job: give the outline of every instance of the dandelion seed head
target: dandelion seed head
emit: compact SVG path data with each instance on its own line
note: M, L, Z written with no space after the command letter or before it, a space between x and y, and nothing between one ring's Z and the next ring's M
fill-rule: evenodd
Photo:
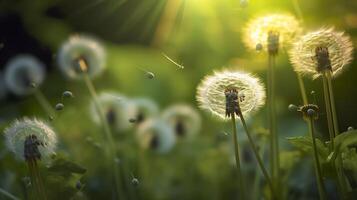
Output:
M133 107L128 114L128 119L134 119L136 123L141 123L145 121L146 119L157 116L159 112L159 110L158 106L153 100L146 98L132 98L134 99L130 99L129 102L131 105Z
M224 120L226 119L226 100L225 91L228 89L234 89L239 91L239 103L240 109L243 115L251 114L252 112L257 111L260 107L264 105L265 101L265 89L259 79L247 73L242 72L238 71L220 71L216 72L212 75L207 76L202 80L197 89L197 95L196 97L199 104L200 108L210 111L214 115Z
M165 122L159 119L150 119L142 123L138 128L137 133L137 137L139 145L144 149L149 149L155 152L163 154L168 153L174 146L176 141L176 137L174 131L170 125L169 125Z
M322 28L316 31L308 33L302 36L298 41L294 43L293 47L290 52L290 60L294 67L295 71L301 74L311 76L315 79L322 75L321 74L319 68L319 61L316 56L317 56L316 52L318 48L323 48L327 50L328 61L330 66L329 66L332 71L332 75L336 76L342 72L345 65L349 64L352 60L353 46L350 37L342 32L335 31L333 28Z
M172 106L171 106L164 110L162 114L162 119L167 123L171 125L174 130L177 137L180 138L191 138L198 133L201 128L201 117L197 111L189 105L183 104L177 104Z
M252 50L257 50L257 45L259 45L259 50L268 50L268 39L269 33L273 32L278 33L279 37L279 45L284 46L288 45L301 33L302 29L300 28L300 24L298 20L292 15L288 14L271 14L252 19L248 22L244 30L243 35L243 42L245 43L246 47Z
M57 58L58 65L60 69L68 78L73 79L79 79L82 77L81 74L84 70L91 78L98 76L103 70L105 66L106 58L105 50L99 42L93 38L86 36L82 36L74 35L69 38L60 48L58 53ZM82 69L79 64L80 60L86 65L86 69Z
M129 113L133 112L134 108L133 106L129 104L126 97L118 93L112 92L103 92L98 95L98 100L100 105L109 124L118 131L123 131L129 129L131 126L127 119L127 113ZM97 108L94 101L92 101L90 105L90 117L91 115L93 121L97 124L101 124L100 116L97 110Z
M25 141L31 136L35 136L39 142L43 144L38 146L38 149L42 158L47 158L55 153L55 151L57 144L57 138L55 133L52 128L42 121L37 119L23 118L12 123L9 127L5 129L4 133L7 147L11 151L21 160L25 160L25 156L24 154L25 150L24 145L25 147Z
M10 91L16 95L28 95L34 91L33 85L37 86L41 84L44 80L45 76L45 67L38 59L31 55L24 54L20 55L14 57L10 59L6 65L5 70L4 76L5 84L9 91Z

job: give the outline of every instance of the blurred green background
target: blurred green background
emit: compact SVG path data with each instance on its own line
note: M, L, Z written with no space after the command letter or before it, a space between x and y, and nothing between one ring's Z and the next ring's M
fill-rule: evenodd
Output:
M93 81L98 91L113 90L131 97L147 97L157 102L162 110L171 104L184 102L197 107L195 96L197 85L204 76L222 68L238 69L248 71L266 80L267 58L265 54L246 50L242 42L241 33L246 22L253 17L273 12L287 12L297 15L293 0L250 0L247 7L242 7L239 0L42 0L0 0L0 43L4 45L0 50L0 72L11 57L20 53L29 53L37 56L46 64L47 70L46 80L40 88L53 105L59 102L63 91L68 90L74 92L75 98L69 101L57 120L52 123L59 135L60 145L59 151L88 170L83 180L85 184L82 198L95 199L107 199L111 196L110 187L110 175L103 166L97 149L86 142L86 137L96 135L101 132L100 128L91 123L88 108L90 98L83 82L67 80L58 70L55 62L56 52L63 41L73 34L82 33L93 35L102 41L107 51L107 65L104 74ZM168 155L160 156L150 154L145 157L145 175L139 177L140 183L136 198L147 199L236 199L237 181L232 158L231 139L222 132L230 132L230 126L213 118L209 113L201 112L203 119L203 127L197 138L190 143L179 144ZM289 104L302 105L296 76L285 52L279 52L277 74L277 96L279 133L283 149L290 150L291 146L286 142L285 137L306 134L307 128L300 115L287 109ZM304 22L304 31L314 30L321 27L332 26L344 31L351 36L353 42L357 43L357 0L299 0ZM357 126L356 86L357 62L353 62L346 71L334 80L334 88L340 129L345 130L350 126ZM10 94L0 102L0 131L14 119L24 116L47 117L33 96L20 97ZM0 144L0 186L22 197L21 186L17 183L21 176L26 176L26 167L15 159L6 149L2 138ZM290 183L289 193L314 197L315 193L310 168L298 165L291 172ZM307 91L315 91L321 112L317 127L322 138L328 138L326 124L321 81L304 78ZM118 142L126 160L133 163L131 173L135 175L139 170L136 147L130 139L118 137ZM249 120L249 125L255 132L266 131L266 108ZM186 67L182 70L163 57L163 52ZM156 74L153 80L146 78L140 67ZM247 181L255 170L247 169ZM244 134L240 131L243 145L245 140ZM309 158L303 162L310 163Z

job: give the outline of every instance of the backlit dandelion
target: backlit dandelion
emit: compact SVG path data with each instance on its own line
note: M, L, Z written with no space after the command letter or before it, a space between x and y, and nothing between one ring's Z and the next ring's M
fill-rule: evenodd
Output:
M326 69L332 71L332 76L338 75L344 68L348 64L352 61L353 46L350 37L342 32L335 31L333 28L323 28L316 31L308 33L300 38L293 46L290 52L290 60L294 67L295 71L304 75L308 75L316 78L322 75L322 72ZM323 55L323 51L325 51L325 55Z
M158 115L159 111L158 105L153 101L151 99L145 98L132 98L134 99L130 99L129 102L133 107L128 114L128 120L132 120L136 123L138 124L143 122L147 119L155 116Z
M119 131L127 130L131 125L127 119L127 115L135 108L132 105L127 102L127 98L124 96L120 94L112 92L104 92L98 95L98 100L104 112L104 114L110 126L116 130ZM90 115L95 123L100 124L101 124L101 120L100 119L99 114L95 105L95 102L92 101L90 106L90 110L91 114Z
M25 55L19 55L14 57L10 59L6 65L4 75L5 82L6 86L10 91L16 95L27 95L34 92L34 87L38 87L44 80L45 76L45 68L43 64L39 60L33 56L24 54Z
M248 22L244 30L243 35L243 40L247 48L252 50L256 50L258 44L263 48L261 49L269 51L272 50L278 51L279 46L285 46L290 44L301 32L300 24L298 20L293 16L289 14L271 14L255 18Z
M149 149L155 152L160 153L168 153L174 146L176 139L176 137L172 127L163 121L159 119L150 119L143 123L138 127L137 134L137 139L140 146L144 149Z
M89 77L93 78L100 74L105 67L106 57L104 49L98 41L93 38L86 36L73 35L61 46L59 50L57 59L58 65L61 71L69 78L74 79L78 79L82 78L82 74L83 72L87 73ZM82 68L85 66L85 69Z
M260 80L249 74L238 71L219 71L221 72L216 72L212 75L205 77L198 87L196 97L200 107L205 110L209 111L216 116L223 120L227 120L226 113L226 101L225 90L230 89L235 89L239 91L240 109L244 116L258 110L265 102L265 92L264 87L261 83Z
M172 126L174 130L177 137L180 138L191 138L198 133L201 128L201 117L197 111L189 105L183 104L179 104L171 106L163 111L162 115L162 119Z

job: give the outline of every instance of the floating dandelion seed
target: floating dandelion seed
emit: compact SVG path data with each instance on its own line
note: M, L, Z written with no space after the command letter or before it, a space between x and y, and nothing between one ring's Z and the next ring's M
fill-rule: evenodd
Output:
M58 111L60 111L64 109L64 105L65 104L60 103L56 104L55 109Z
M163 121L159 119L150 119L141 124L138 128L137 133L137 138L140 146L145 149L149 149L155 152L160 153L168 153L173 147L176 141L176 137L172 127Z
M162 119L166 122L171 125L174 130L176 134L179 138L191 138L198 133L201 127L201 117L197 111L195 109L188 105L182 104L179 104L171 106L163 111L162 115Z
M36 58L30 55L18 55L10 60L6 65L4 76L6 87L13 93L17 95L27 95L34 92L34 86L36 87L42 83L45 77L45 68L43 64Z
M235 89L239 91L239 101L240 108L243 114L244 115L248 114L257 110L265 103L265 93L264 88L259 79L256 78L249 74L238 71L223 71L219 72L216 72L212 75L205 77L198 87L196 97L201 108L209 111L220 118L226 121L226 100L225 91L228 89Z
M104 114L110 126L115 128L116 130L121 131L126 130L130 128L130 124L127 119L128 112L129 113L134 111L131 110L134 110L134 106L128 103L126 97L120 94L111 92L102 92L102 93L98 95L98 100L104 112ZM94 101L91 102L90 108L91 116L94 122L98 124L101 124L100 118Z
M161 54L168 60L175 65L180 69L184 69L184 66L179 64L172 59L164 53Z
M301 74L306 75L310 75L314 78L321 76L321 73L326 69L332 71L332 76L338 75L343 69L345 65L349 64L352 60L353 46L349 36L347 36L342 32L338 32L331 28L323 28L316 31L308 33L300 38L293 46L290 52L290 60L294 67L295 71Z
M36 159L47 158L55 153L57 142L57 138L55 132L47 124L42 121L37 119L32 119L24 118L20 120L17 120L8 127L4 132L6 140L7 147L19 158L23 160L34 158Z
M148 79L152 79L155 78L155 74L152 72L146 70L142 68L138 68L145 73L145 75Z
M74 35L69 38L60 48L57 56L57 60L59 67L64 74L68 77L72 79L80 79L83 72L88 73L89 77L93 78L100 74L103 70L105 66L106 55L104 49L98 41L90 37L86 36L82 36ZM83 62L86 68L84 70L82 65L80 63Z
M290 44L301 32L300 24L295 17L289 14L273 14L269 15L263 16L250 20L244 30L243 36L243 40L248 49L257 50L258 44L260 49L268 50L269 46L269 35L276 35L275 39L273 39L278 41L278 45L285 46Z
M63 98L73 98L74 97L72 92L70 91L64 91L62 95Z
M147 119L155 116L158 115L159 111L158 105L155 102L150 99L146 98L135 98L129 100L129 105L130 103L133 109L130 109L128 113L129 118L128 116L129 121L137 123L137 124L141 123Z

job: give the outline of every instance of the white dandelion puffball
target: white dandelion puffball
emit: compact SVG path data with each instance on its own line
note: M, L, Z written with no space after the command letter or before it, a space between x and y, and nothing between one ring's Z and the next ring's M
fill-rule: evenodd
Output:
M248 22L244 29L243 36L243 42L245 43L246 47L252 50L256 50L257 45L261 46L263 50L267 50L268 46L268 38L269 32L273 32L279 34L279 44L283 46L289 45L293 42L295 38L301 34L302 30L299 22L293 15L287 14L281 14L275 13L277 14L271 14L254 18Z
M182 138L191 138L199 132L201 128L201 117L197 111L192 106L184 104L177 104L172 106L171 106L164 110L161 116L163 120L167 123L171 125L174 130L177 137Z
M336 31L332 28L323 28L316 31L308 33L304 35L298 40L294 43L293 47L290 52L290 60L294 67L295 71L301 74L311 76L315 78L319 77L321 74L318 69L318 62L316 58L316 48L327 48L328 52L328 56L332 71L332 75L335 76L339 74L343 70L344 66L348 64L352 61L353 47L350 37L341 32Z
M10 91L16 95L28 95L34 91L34 86L38 87L44 81L45 77L45 67L38 59L31 55L22 54L24 55L19 55L14 57L10 59L6 65L4 74L5 84L9 91Z
M105 66L106 62L106 57L105 50L99 42L93 38L86 36L75 35L70 37L67 41L63 43L58 52L57 59L58 65L60 69L68 78L73 79L78 79L82 78L82 70L79 65L79 61L82 59L86 65L87 71L89 77L93 78L99 75L103 70Z
M129 100L129 103L134 107L128 115L129 119L135 120L136 123L139 124L143 122L147 119L157 116L159 112L159 108L157 104L153 100L146 98L133 98Z
M57 138L55 133L52 128L42 121L37 119L22 118L24 119L17 120L11 124L8 128L6 128L4 132L7 146L16 156L22 160L25 160L25 154L24 156L25 148L25 142L29 136L36 136L37 140L42 144L38 146L39 153L42 158L47 158L55 153L55 151L57 144Z
M7 91L8 92L6 87L4 77L2 73L0 73L0 100L5 99L7 95Z
M139 126L136 134L139 145L144 149L148 149L158 153L163 153L161 154L168 153L174 146L176 141L176 137L172 127L163 121L159 119L149 119L144 122Z
M197 95L196 97L201 109L208 110L216 116L224 120L227 119L225 115L226 109L226 104L225 89L236 89L239 93L240 100L239 103L240 108L243 115L246 115L258 110L262 106L265 104L265 89L260 80L256 78L250 74L238 71L220 71L216 72L212 75L207 76L202 80L197 89Z
M132 126L131 125L128 120L128 119L127 115L135 108L130 104L129 104L126 97L120 94L113 92L103 92L98 95L98 100L105 117L111 127L118 131L123 131L128 129ZM94 101L92 101L90 105L90 115L93 121L97 124L101 124L100 116Z

